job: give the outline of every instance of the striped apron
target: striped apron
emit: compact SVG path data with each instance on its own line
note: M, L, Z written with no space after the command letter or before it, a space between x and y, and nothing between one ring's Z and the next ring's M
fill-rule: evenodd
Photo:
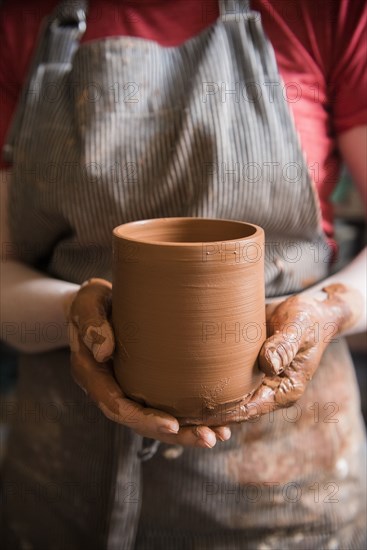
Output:
M62 3L46 22L4 152L13 163L9 218L17 254L22 260L58 278L79 283L92 276L111 278L111 228L134 219L174 216L198 216L243 220L263 226L266 236L266 290L268 296L297 291L326 276L330 251L321 228L317 197L283 91L273 51L263 31L260 16L243 1L222 2L219 21L178 47L166 48L142 38L114 37L78 45L85 26L85 4L73 1ZM3 475L6 530L10 548L58 549L171 549L364 548L364 483L362 479L364 435L359 409L358 391L349 354L341 340L330 345L312 382L296 406L235 427L232 439L210 450L187 449L178 457L178 450L162 444L152 460L141 463L137 457L142 441L136 434L105 419L70 379L67 350L21 358L17 404L8 410L14 425Z

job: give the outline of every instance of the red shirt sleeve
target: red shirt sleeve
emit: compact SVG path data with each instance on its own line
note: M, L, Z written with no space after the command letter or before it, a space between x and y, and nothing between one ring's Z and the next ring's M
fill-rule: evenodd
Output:
M330 199L339 177L340 161L336 143L336 135L354 127L367 124L366 18L367 8L364 0L251 0L251 7L260 13L264 30L273 46L280 73L284 82L284 90L296 90L298 96L292 99L287 96L305 156L311 177L315 184L319 196L324 231L330 237L333 233L333 206Z
M329 87L329 95L332 107L334 126L337 133L341 133L356 126L367 124L367 5L365 1L345 1L340 2L340 6L335 23L334 46L332 50L328 81Z
M264 28L273 45L279 66L284 77L291 76L297 82L307 70L318 88L313 91L320 94L318 98L328 112L333 134L340 133L359 125L367 124L367 27L367 5L365 0L251 0L251 6L261 13Z

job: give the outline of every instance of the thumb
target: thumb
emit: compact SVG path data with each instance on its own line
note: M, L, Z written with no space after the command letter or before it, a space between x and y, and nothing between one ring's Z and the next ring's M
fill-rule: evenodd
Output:
M272 376L277 375L283 372L287 366L291 363L298 352L301 344L300 338L296 334L284 333L280 331L267 339L263 345L259 355L259 368L267 375Z
M112 356L114 349L114 337L113 332L108 320L111 311L112 297L112 286L110 282L103 279L93 278L82 284L71 305L69 316L71 322L76 326L81 337L84 343L98 362L104 362Z

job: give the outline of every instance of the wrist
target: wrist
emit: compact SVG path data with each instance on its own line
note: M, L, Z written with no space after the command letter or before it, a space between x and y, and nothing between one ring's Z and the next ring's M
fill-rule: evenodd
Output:
M328 285L322 288L322 293L326 296L324 302L325 306L327 307L328 315L332 317L334 321L338 323L338 333L342 334L350 328L356 325L362 314L363 310L363 298L360 292L352 287L337 282Z
M67 282L63 282L58 291L58 297L57 301L58 305L58 315L61 320L60 324L62 328L58 347L68 347L70 343L69 322L69 314L72 302L74 301L76 295L81 286L76 284Z
M363 297L359 291L342 283L332 281L321 288L310 291L306 291L300 295L307 304L311 301L314 305L315 313L325 330L330 332L333 327L333 336L344 334L357 324L363 312Z
M308 333L312 334L316 329L323 334L323 340L327 341L328 334L337 335L343 334L356 324L362 313L363 307L363 298L357 290L340 283L332 283L321 288L307 291L291 296L279 304L275 302L267 305L267 318L270 322L273 332L279 326L287 326L290 330L293 325L303 327L302 333L306 341Z
M71 306L77 294L81 287L79 285L75 285L75 288L65 288L61 294L61 305L64 315L65 321L68 323Z

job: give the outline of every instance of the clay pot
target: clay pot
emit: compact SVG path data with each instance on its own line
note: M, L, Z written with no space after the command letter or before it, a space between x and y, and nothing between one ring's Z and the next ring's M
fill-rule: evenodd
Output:
M113 233L113 324L116 337L115 375L125 394L138 402L167 412L177 417L181 425L188 424L220 425L236 418L236 408L247 402L254 391L260 384L263 376L257 368L257 357L265 338L264 247L264 232L259 226L228 220L193 218L165 218L128 223L116 228Z

